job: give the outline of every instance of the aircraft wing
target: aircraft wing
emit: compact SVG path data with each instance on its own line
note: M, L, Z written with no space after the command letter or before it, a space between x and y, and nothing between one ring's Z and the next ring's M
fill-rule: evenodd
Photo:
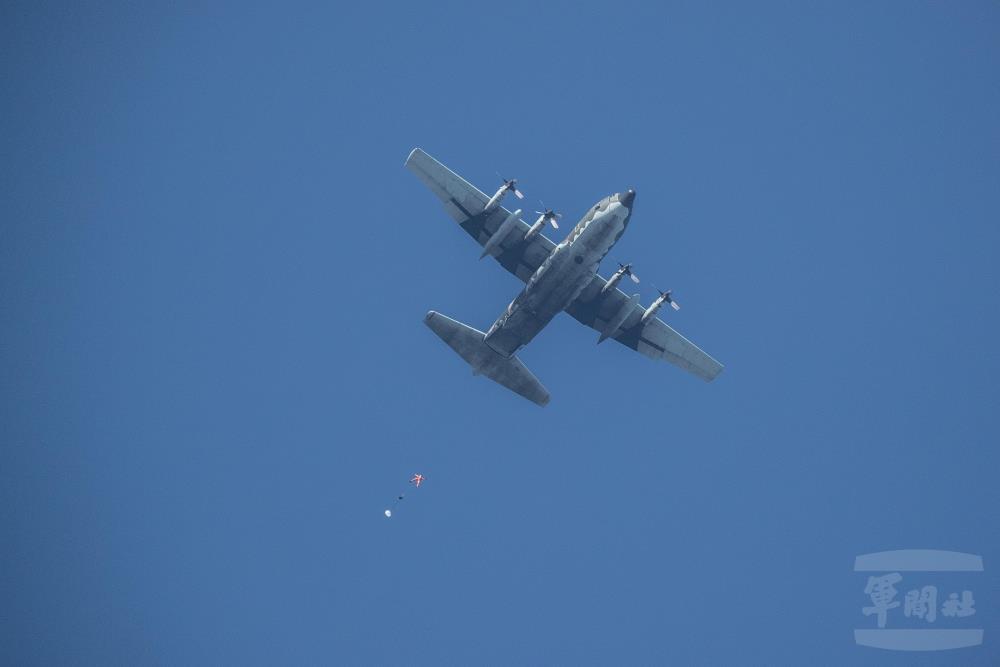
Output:
M713 380L723 369L722 365L658 318L654 318L644 326L638 325L645 307L637 303L612 338L652 359L663 359L707 381ZM630 298L618 288L601 297L601 290L607 281L596 273L592 281L566 309L569 314L582 323L602 333L608 321L614 317Z
M446 211L480 246L484 246L498 228L510 214L509 210L501 206L496 207L486 214L482 211L491 198L419 148L414 148L408 157L405 164L442 202ZM555 247L554 243L540 233L527 242L523 240L530 226L522 220L518 220L503 242L491 253L503 267L526 283Z

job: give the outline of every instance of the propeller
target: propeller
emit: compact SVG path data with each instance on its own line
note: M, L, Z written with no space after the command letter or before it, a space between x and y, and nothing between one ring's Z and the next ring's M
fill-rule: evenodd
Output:
M561 218L563 214L556 212L550 208L546 208L543 202L540 199L540 204L544 210L540 211L535 211L536 214L540 215L543 222L548 221L554 229L558 229L559 227L557 220Z
M664 291L660 290L654 286L654 287L660 294L660 298L667 303L676 311L680 311L680 306L672 297L672 290L668 290Z
M629 276L632 281L636 284L640 284L640 279L632 270L632 263L625 264L618 262L620 269L624 274Z
M507 179L501 176L500 177L503 182L502 188L513 193L518 199L523 199L525 194L518 190L516 186L517 182L517 178Z

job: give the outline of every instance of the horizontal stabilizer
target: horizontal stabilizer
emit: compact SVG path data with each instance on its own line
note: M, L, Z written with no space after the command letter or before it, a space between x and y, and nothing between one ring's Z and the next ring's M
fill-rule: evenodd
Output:
M485 333L431 310L425 317L425 322L429 328L443 340L469 364L475 373L484 375L507 388L541 406L547 405L551 396L537 379L516 356L505 357L494 350L484 342Z

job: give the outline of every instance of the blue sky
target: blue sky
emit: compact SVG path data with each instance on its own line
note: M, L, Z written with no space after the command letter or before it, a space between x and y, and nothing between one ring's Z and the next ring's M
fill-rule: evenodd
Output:
M0 318L4 405L0 429L0 657L23 664L995 664L1000 540L997 487L1000 167L1000 8L988 2L593 4L589 3L214 5L8 4L0 22L0 76L5 92L0 170ZM664 318L728 367L712 385L635 354L561 315L520 355L554 397L544 410L477 376L421 323L429 308L484 329L521 288L517 280L486 259L402 163L417 145L487 191L501 172L575 221L599 198L633 185L638 192L631 226L609 258L635 263L647 303L654 285L673 289L684 310ZM974 590L987 643L960 653L898 654L854 646L852 629L867 626L865 577L851 570L857 554L901 548L939 548L981 554L987 570L956 583ZM416 471L428 479L387 521L381 513ZM892 627L916 627L896 610Z

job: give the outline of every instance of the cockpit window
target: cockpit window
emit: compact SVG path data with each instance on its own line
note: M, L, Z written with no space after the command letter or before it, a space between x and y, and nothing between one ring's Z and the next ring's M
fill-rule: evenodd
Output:
M590 209L584 219L586 220L590 220L594 218L598 212L606 210L609 206L611 201L611 197L606 197L599 202L593 207Z

